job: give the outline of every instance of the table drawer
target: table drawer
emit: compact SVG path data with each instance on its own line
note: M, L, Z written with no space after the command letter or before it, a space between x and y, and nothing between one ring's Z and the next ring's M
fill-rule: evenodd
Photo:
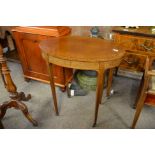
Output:
M146 56L133 54L131 53L126 52L126 53L121 63L119 68L126 69L126 70L139 71L143 71L144 69L145 64Z
M126 35L122 35L116 34L114 38L114 41L118 44L123 48L127 50L132 50L144 52L155 52L155 39L151 38L135 37L136 36Z

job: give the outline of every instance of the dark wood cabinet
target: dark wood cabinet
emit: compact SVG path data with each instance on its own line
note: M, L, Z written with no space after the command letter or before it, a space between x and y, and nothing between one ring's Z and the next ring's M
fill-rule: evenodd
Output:
M114 42L121 47L126 50L126 54L119 67L120 68L124 70L134 71L141 72L144 70L146 57L148 56L151 57L155 57L155 34L151 32L151 28L149 27L141 27L137 29L126 29L122 27L118 27L114 29L113 28L114 36Z
M21 62L24 75L24 78L27 80L32 79L44 82L49 82L49 77L45 61L42 57L40 48L39 47L39 43L43 40L48 39L52 37L59 37L70 34L71 30L69 27L64 27L58 26L56 27L53 26L49 27L17 27L12 30L15 41L19 55ZM62 87L60 88L65 88L66 84L72 79L73 75L73 71L74 70L65 68L58 66L54 65L54 73L55 83L56 85Z

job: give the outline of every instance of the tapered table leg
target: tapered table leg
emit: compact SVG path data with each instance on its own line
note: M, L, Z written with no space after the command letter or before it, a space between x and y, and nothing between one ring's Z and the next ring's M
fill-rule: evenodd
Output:
M113 69L109 69L107 83L107 96L110 96L111 86L112 86L113 74L114 69L112 68Z
M141 80L140 83L138 90L138 91L135 102L133 106L134 109L136 109L139 98L141 93L144 81L144 72Z
M146 93L142 94L144 95L141 95L137 105L135 114L133 122L131 128L134 129L135 127L141 112L144 105L144 102L146 98Z
M95 110L95 114L93 126L94 128L96 125L98 114L99 104L101 103L103 91L104 81L104 70L102 69L98 71L97 85L96 92L96 101Z
M50 81L50 85L52 93L54 103L54 107L55 109L56 115L59 115L57 103L56 93L54 81L53 67L53 64L49 63L47 63L48 72L49 72Z
M148 76L143 77L145 78L144 81L140 95L139 99L138 100L137 107L136 105L136 110L134 118L132 125L131 129L132 128L135 128L137 122L143 107L145 102L145 100L147 96L147 92L150 80L150 77ZM148 61L147 59L146 61Z

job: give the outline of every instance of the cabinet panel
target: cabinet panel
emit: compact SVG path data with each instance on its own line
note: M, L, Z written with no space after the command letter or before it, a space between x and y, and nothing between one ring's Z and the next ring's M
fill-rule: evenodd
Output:
M37 72L41 74L45 74L47 75L48 73L45 61L44 60L42 57L39 46L39 42L42 40L47 39L47 37L37 38L33 35L29 34L27 39L23 37L26 36L21 34L21 43L23 47L23 53L26 60L27 66L29 71ZM35 39L32 38L35 37Z
M126 69L124 70L139 71L143 71L144 69L145 61L147 56L152 57L154 57L155 55L155 38L150 37L146 37L133 35L123 34L115 33L114 37L114 41L117 45L126 50L126 53L124 58L121 63L119 68Z
M145 64L146 56L134 54L132 53L126 52L126 53L120 65L120 69L121 68L125 69L124 68L128 70L137 71L143 71L144 69Z
M116 36L114 38L115 42L121 46L121 47L126 49L127 50L132 50L144 52L155 52L155 39L149 38L140 37L128 35L124 35L116 34Z
M155 52L155 40L154 39L150 39L147 38L143 39L139 39L139 45L137 49L141 51L148 52Z
M25 28L23 29L22 27L23 32L18 28L13 31L13 33L17 47L21 62L23 70L24 76L27 78L45 82L49 82L49 77L46 65L46 63L41 54L41 51L39 47L39 43L43 40L51 38L55 36L51 36L53 31L49 32L50 36L46 35L45 35L41 35L42 33L44 34L44 30L42 27L42 32L39 31L34 31L32 34L33 29L31 26L31 33L27 30L30 30ZM62 67L54 65L54 76L55 84L59 86L64 88L68 82L72 79L73 75L73 70L71 69L66 69ZM67 29L65 34L65 28L68 29L65 27L62 32L62 28L58 27L61 30L62 34L60 33L58 37L58 34L59 33L56 33L58 38L60 36L64 35L67 35L70 31L68 30ZM50 31L49 27L46 31L46 34L47 34L47 31ZM35 34L35 32L39 33L37 34ZM55 31L56 31L55 29L54 33L55 35ZM36 28L35 26L34 30Z

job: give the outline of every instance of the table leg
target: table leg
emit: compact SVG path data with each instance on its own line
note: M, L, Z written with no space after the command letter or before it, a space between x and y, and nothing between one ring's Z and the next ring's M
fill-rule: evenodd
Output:
M110 96L111 86L112 86L113 74L113 70L115 69L111 68L113 69L109 69L108 74L108 75L107 79L108 77L107 82L107 96Z
M145 93L142 95L141 96L139 100L137 105L135 114L134 119L132 123L132 124L131 128L134 129L135 127L141 112L144 105L144 102L146 98L147 94Z
M96 100L95 111L95 115L93 127L97 126L96 125L98 114L98 110L100 102L101 103L103 91L104 81L104 69L100 69L98 72L97 84L96 93Z
M138 91L135 102L133 106L134 109L136 109L139 98L143 87L144 81L144 72L141 80L140 83L138 90Z
M59 115L57 104L56 92L55 89L54 79L53 76L54 78L53 71L53 64L49 63L51 64L48 64L48 68L50 80L50 84L53 97L55 111L57 116L58 115Z

